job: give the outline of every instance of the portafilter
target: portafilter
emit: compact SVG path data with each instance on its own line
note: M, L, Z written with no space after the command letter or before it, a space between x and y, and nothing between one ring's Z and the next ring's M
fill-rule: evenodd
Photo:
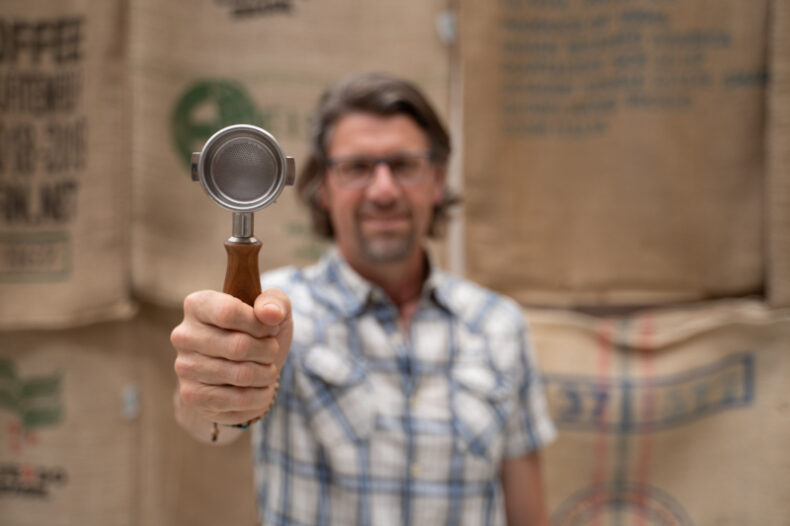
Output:
M201 152L192 153L191 173L192 179L199 182L210 198L220 206L232 212L232 235L224 244L227 254L227 264L223 292L230 294L251 305L261 291L257 258L262 244L253 237L254 213L274 203L286 185L293 185L295 178L295 164L293 158L285 156L276 139L264 129L249 124L237 124L220 129L208 139Z

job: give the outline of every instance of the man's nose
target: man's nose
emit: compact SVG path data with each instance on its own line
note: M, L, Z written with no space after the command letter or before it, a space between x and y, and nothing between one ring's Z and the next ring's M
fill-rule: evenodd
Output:
M400 185L397 182L389 166L386 162L378 162L373 168L373 174L367 189L368 197L372 199L386 200L395 198L401 191Z

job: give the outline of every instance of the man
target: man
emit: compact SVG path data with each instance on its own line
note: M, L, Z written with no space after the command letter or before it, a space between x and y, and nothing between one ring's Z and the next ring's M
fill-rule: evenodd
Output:
M298 524L371 525L507 524L512 525L547 525L538 450L554 437L521 310L509 300L435 268L424 247L427 236L439 230L453 199L444 187L450 140L429 102L411 84L382 75L368 74L347 79L326 91L319 106L309 157L298 184L300 196L310 207L315 231L335 240L321 262L305 269L287 268L263 275L265 290L251 307L227 295L204 290L185 299L185 319L172 333L179 387L176 399L176 420L199 439L208 440L214 423L219 424L218 444L235 439L248 422L264 417L251 428L261 517L266 526Z

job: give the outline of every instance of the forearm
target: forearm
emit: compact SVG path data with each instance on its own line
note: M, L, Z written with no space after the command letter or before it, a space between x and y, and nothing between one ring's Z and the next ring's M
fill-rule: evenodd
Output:
M502 470L502 481L508 526L549 526L549 518L545 500L541 471L540 458L536 451L522 457L506 460Z

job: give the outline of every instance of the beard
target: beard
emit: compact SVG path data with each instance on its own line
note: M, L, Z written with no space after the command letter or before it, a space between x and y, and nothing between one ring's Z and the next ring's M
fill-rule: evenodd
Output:
M382 264L398 262L407 259L412 253L415 248L417 240L416 232L411 211L404 207L396 205L389 206L369 205L360 209L356 226L356 237L362 254L369 262ZM408 228L402 229L385 230L371 233L365 232L359 217L365 214L402 214L408 218Z
M389 263L398 262L407 259L412 252L415 246L415 236L413 231L409 231L406 235L366 236L360 232L358 237L361 249L365 258L374 263Z

